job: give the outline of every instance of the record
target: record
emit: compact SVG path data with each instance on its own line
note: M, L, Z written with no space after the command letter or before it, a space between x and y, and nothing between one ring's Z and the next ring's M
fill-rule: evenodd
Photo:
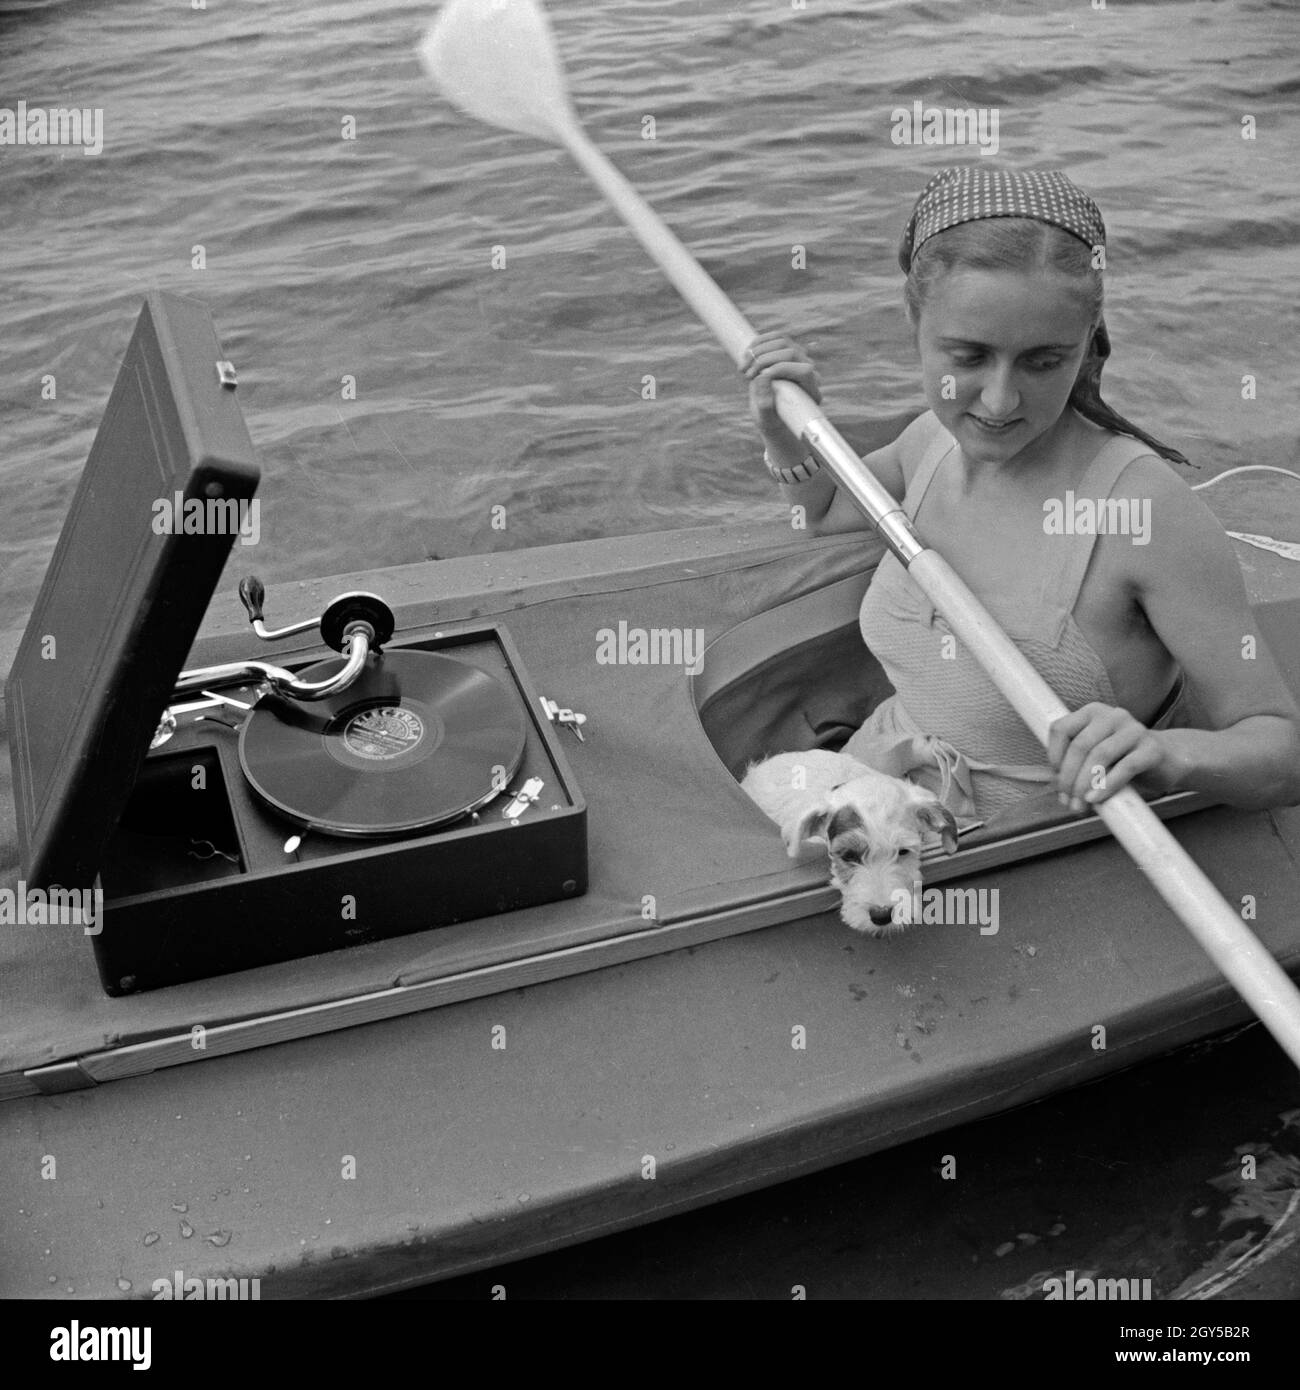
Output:
M525 745L525 713L516 694L497 678L460 659L428 652L400 651L373 655L356 681L345 690L320 701L298 702L272 693L258 702L240 734L240 762L250 786L262 800L299 826L342 836L377 837L410 834L451 822L498 796L519 768ZM339 656L296 673L305 680L323 680L344 663Z

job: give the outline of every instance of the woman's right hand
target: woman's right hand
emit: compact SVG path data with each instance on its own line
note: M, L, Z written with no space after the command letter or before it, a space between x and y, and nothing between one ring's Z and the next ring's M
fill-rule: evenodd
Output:
M798 439L778 417L772 383L778 378L794 381L816 402L821 402L820 381L815 367L805 350L787 336L780 333L765 333L755 338L746 349L746 364L740 369L748 383L751 414L764 436L770 456L783 466L800 461L806 451Z

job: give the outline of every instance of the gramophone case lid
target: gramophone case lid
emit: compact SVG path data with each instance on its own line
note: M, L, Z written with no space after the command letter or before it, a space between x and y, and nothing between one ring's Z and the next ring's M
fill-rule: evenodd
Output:
M261 477L234 389L223 383L218 365L224 358L205 304L170 293L152 292L141 312L6 685L6 697L20 850L28 887L91 888L106 844L113 833L238 532L229 525L237 513L252 522L247 506ZM204 499L204 531L178 534L189 499ZM208 500L234 500L235 507L207 506Z

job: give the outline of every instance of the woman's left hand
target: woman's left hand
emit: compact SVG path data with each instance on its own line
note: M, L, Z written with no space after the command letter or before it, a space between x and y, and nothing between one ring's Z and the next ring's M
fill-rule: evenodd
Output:
M1158 732L1149 730L1124 709L1093 702L1057 720L1051 727L1047 756L1057 774L1056 785L1060 799L1076 812L1104 800L1140 777L1149 791L1164 791L1169 770L1165 748Z

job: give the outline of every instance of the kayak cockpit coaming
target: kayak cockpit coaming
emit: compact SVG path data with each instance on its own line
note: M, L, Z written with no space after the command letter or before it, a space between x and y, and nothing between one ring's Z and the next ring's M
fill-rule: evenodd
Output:
M719 636L708 648L703 670L691 678L697 718L716 758L738 784L750 763L770 754L824 748L835 752L893 690L883 669L864 643L859 626L859 608L875 570L875 561L862 570L752 616ZM963 834L962 847L1007 842L999 854L981 854L981 863L1009 863L1027 854L1047 852L1108 833L1102 823L1061 811L1053 793L1032 796ZM1214 804L1213 798L1200 793L1175 793L1152 802L1162 820ZM943 859L933 850L927 854L931 875L946 876ZM1290 614L1293 625L1300 626L1300 615Z

